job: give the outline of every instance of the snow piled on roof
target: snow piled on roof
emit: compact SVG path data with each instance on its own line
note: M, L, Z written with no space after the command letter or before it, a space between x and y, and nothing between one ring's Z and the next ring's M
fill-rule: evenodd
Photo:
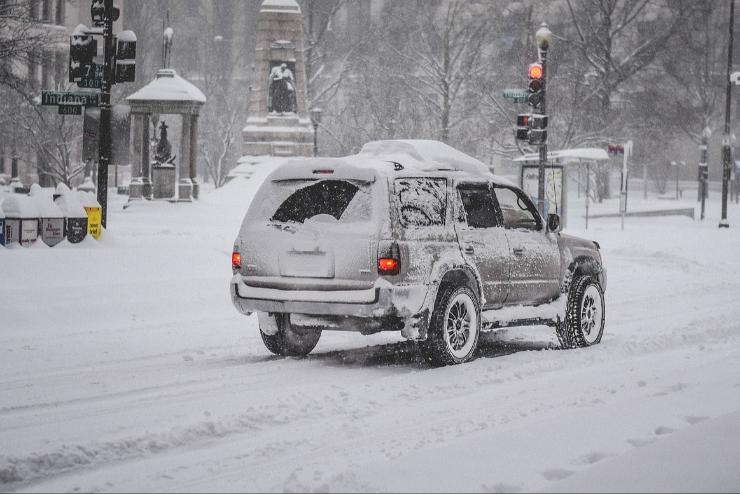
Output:
M300 7L295 0L265 0L261 6L260 11L287 12L294 12L299 13L301 12Z
M548 152L548 160L558 159L562 162L576 161L580 159L588 160L603 161L608 160L609 158L607 151L601 148L576 148L572 149L558 150ZM539 153L529 153L517 158L513 160L514 162L533 161L539 161Z
M61 209L53 202L53 189L47 189L43 188L38 184L32 184L29 195L34 202L38 211L38 215L42 218L63 218L64 215Z
M7 218L18 218L22 219L37 218L40 216L34 200L28 196L17 194L11 194L3 200L2 207L5 212Z
M430 170L451 169L468 172L474 174L490 175L490 172L485 164L474 158L440 141L426 140L385 140L370 142L364 145L358 156L381 158L388 161L396 161L405 165L404 161L408 163L410 158L415 166L422 170Z
M195 86L191 83L178 75L174 69L159 69L156 79L125 99L129 101L188 101L202 103L206 103L206 98L202 92Z
M56 193L60 195L54 202L62 211L66 217L77 218L86 218L87 214L85 210L78 199L77 194L73 193L64 183L59 183L56 189Z

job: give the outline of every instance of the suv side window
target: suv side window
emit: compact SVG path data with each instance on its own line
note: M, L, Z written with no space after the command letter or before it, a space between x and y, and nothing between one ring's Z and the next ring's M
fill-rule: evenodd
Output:
M504 226L511 229L517 229L540 230L542 227L541 222L534 206L524 193L508 188L495 185L494 192L502 214Z
M500 226L496 211L495 203L490 188L486 185L462 185L458 187L458 193L464 214L464 218L460 218L461 221L467 221L468 226L472 228L490 228Z
M445 178L414 178L396 179L395 184L395 190L398 201L400 222L404 228L415 227L443 226L445 222L447 196L446 191L447 183Z

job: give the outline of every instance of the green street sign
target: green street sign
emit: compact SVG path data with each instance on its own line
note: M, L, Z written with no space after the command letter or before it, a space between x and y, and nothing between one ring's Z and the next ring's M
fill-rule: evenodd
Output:
M67 104L75 104L83 106L88 106L95 107L99 106L99 94L94 92L72 92L52 91L42 90L41 105L50 106L55 106Z
M58 105L58 114L63 115L82 115L82 110L83 106L80 104L71 103L73 104L65 104L67 103Z
M503 97L506 99L511 100L516 103L527 103L529 94L527 90L523 89L505 89L503 92Z

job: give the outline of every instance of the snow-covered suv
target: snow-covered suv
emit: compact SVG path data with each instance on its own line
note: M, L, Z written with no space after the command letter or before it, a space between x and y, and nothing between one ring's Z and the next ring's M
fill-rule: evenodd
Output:
M349 157L292 159L274 170L266 179L249 207L235 243L232 259L234 274L230 284L233 303L242 314L257 313L262 340L270 351L279 355L306 355L315 347L323 330L346 330L369 334L381 331L400 331L404 337L418 341L422 353L435 365L462 363L473 357L481 330L532 324L554 326L564 347L588 346L600 342L604 328L606 276L597 243L558 233L558 217L552 214L545 223L528 197L508 180L492 175L480 161L437 141L379 141L366 144L360 153Z

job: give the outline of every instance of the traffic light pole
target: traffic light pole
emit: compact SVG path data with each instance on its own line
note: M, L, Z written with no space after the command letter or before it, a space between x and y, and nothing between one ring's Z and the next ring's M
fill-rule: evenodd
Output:
M543 139L539 149L538 185L538 202L537 206L542 218L546 220L547 216L545 209L545 170L547 162L547 139ZM542 89L541 91L542 99L539 113L545 115L546 113L546 100L547 78L547 47L541 47L539 51L542 70Z
M99 157L97 183L97 198L102 210L102 225L105 229L107 225L108 172L111 159L111 92L113 76L113 0L104 0L105 13L103 30L104 48L104 68L100 104L99 141Z
M723 166L722 193L722 202L721 219L719 225L720 228L729 228L727 217L728 189L731 171L732 157L731 146L730 127L732 88L732 82L730 76L732 68L733 52L734 18L734 0L730 0L729 36L727 68L726 75L726 95L725 122L722 151Z

